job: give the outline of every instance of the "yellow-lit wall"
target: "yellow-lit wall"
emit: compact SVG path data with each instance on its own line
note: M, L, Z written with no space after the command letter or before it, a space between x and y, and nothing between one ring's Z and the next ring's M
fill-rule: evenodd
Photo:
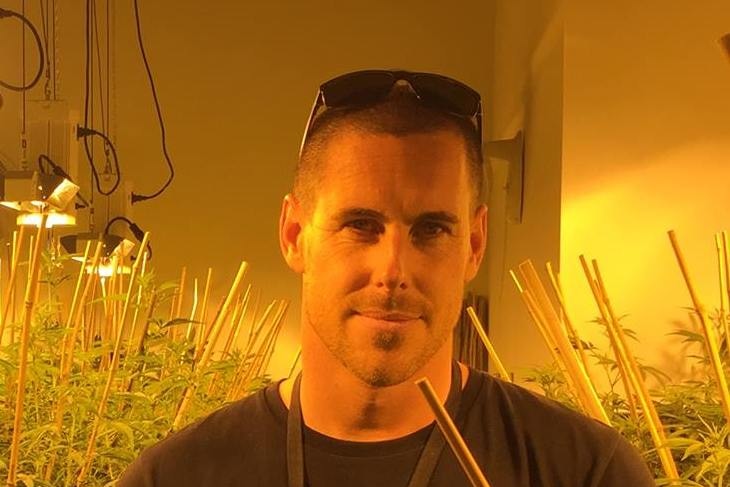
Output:
M465 81L486 95L490 91L494 1L477 0L441 2L371 0L339 2L323 1L139 1L143 33L166 124L169 150L176 168L176 178L169 190L158 199L134 206L134 219L152 234L154 253L152 264L165 279L177 279L182 265L187 265L188 278L204 279L208 265L214 269L214 296L220 297L229 285L241 259L251 261L250 281L262 291L263 299L284 298L293 302L271 371L275 377L286 373L298 345L299 281L284 264L278 249L277 224L281 198L289 188L302 132L319 83L345 71L379 67L442 72ZM168 175L161 152L158 126L134 31L133 2L113 0L114 59L113 65L112 130L126 180L134 181L134 190L145 194L156 190ZM59 59L63 96L77 107L82 108L84 3L80 0L63 0L59 5ZM5 105L0 110L0 151L18 164L19 95L3 91ZM12 19L0 23L0 76L18 76L20 29ZM27 2L30 18L40 26L37 2ZM0 6L20 10L20 0L0 0ZM102 2L98 2L102 27L105 21ZM104 212L100 210L97 221L104 223ZM88 193L88 176L81 178Z
M689 3L621 0L614 2L572 2L566 12L561 230L560 237L561 271L573 318L585 337L604 344L598 326L588 322L598 315L577 259L580 253L597 258L618 314L628 314L623 323L637 331L641 342L635 351L648 362L680 375L691 370L687 362L677 359L681 351L676 338L666 337L678 320L689 323L685 307L691 304L666 233L675 228L700 294L711 309L719 305L714 233L730 227L730 66L716 42L730 27L730 3L722 0Z
M529 317L508 271L529 257L537 263L548 261L557 262L559 257L561 196L560 189L562 141L563 71L563 6L561 1L498 1L495 15L494 82L487 106L491 121L490 134L492 139L511 138L519 128L525 130L524 204L522 222L516 223L506 217L505 200L506 164L494 162L493 186L490 199L487 260L487 273L489 277L490 334L504 365L519 378L528 368L545 362L549 355L535 326Z

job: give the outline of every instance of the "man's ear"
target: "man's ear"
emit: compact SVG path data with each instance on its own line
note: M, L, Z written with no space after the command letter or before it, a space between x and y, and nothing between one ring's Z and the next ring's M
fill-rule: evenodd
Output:
M281 252L288 266L294 271L298 273L302 273L304 269L303 248L302 242L303 236L303 213L301 205L295 197L291 194L287 194L283 199L279 223L279 239Z
M469 282L476 276L484 256L487 238L487 208L485 204L480 204L475 211L472 218L470 226L469 255L466 272L466 281Z

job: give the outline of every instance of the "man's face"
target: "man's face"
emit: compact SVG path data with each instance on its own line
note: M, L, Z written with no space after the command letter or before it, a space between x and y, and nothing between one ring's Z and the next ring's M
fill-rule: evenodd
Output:
M467 159L462 138L453 132L444 130L431 133L397 136L349 131L338 134L329 142L323 156L320 180L308 215L301 217L301 230L298 239L303 286L303 325L313 330L329 352L357 377L374 386L394 385L409 379L444 346L451 346L451 333L460 313L464 286L476 273L483 253L485 237L485 208L472 209Z

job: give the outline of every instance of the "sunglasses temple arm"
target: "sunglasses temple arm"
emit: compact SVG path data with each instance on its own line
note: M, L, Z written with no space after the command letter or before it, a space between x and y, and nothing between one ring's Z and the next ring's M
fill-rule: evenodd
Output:
M299 159L301 159L303 149L317 111L322 104L324 103L322 90L321 87L314 102L308 118L306 127L301 140L299 151Z

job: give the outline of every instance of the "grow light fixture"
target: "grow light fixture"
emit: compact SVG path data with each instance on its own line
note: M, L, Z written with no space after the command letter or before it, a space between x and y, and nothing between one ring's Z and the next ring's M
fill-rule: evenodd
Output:
M92 249L97 241L102 241L102 252L100 261L97 272L100 277L109 277L113 275L116 269L116 274L127 274L131 273L131 267L127 265L121 265L120 261L128 258L135 245L134 242L119 236L111 234L84 233L84 234L61 236L61 244L68 253L73 254L72 259L79 262L83 262L83 258L79 253L81 248L85 247L88 242L91 242ZM87 260L86 267L86 272L91 273L94 271L93 266Z
M37 171L9 171L0 175L0 205L20 212L16 222L20 225L32 225L39 226L44 214L48 215L46 226L48 228L58 225L75 225L76 219L74 214L64 212L75 197L79 190L78 186L66 178L55 174L44 174Z
M38 213L44 210L54 210L60 212L64 211L73 200L80 188L68 179L54 174L43 174L36 171L8 171L7 173L0 175L0 204L9 208L21 211Z

